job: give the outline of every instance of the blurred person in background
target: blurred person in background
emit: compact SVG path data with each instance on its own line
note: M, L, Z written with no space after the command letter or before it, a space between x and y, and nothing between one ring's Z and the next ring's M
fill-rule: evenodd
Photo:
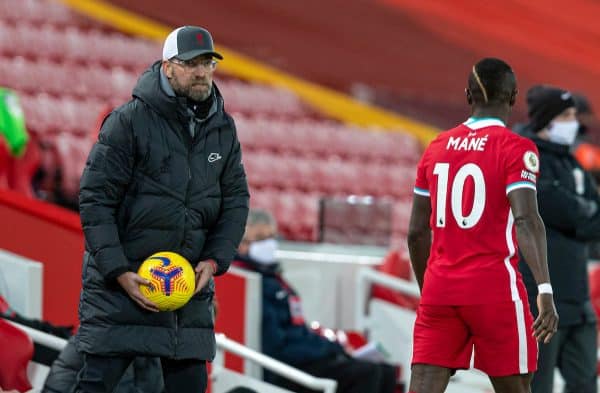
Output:
M9 153L13 157L20 157L24 154L29 140L29 136L25 126L24 114L17 95L14 91L6 88L0 87L0 131L8 148Z
M410 258L421 293L415 324L410 393L440 393L445 391L451 375L458 369L468 369L474 354L474 366L488 375L496 393L529 393L532 374L536 369L537 347L535 340L548 343L556 331L558 320L553 300L546 257L546 242L543 223L538 213L536 199L536 175L539 169L537 150L533 143L508 129L506 125L517 95L517 82L512 68L499 58L485 58L473 65L467 80L466 97L471 109L471 117L462 124L441 134L429 144L418 164L408 236ZM517 248L523 252L540 288L540 295L534 300L541 309L539 317L534 321L528 307L527 293L517 269L518 261Z
M597 391L596 382L597 347L596 316L590 299L587 264L588 260L588 242L600 239L600 199L593 179L580 165L571 153L572 146L580 129L573 97L567 90L547 86L529 104L530 121L525 130L536 145L540 154L540 172L537 189L537 197L540 213L545 225L547 239L549 272L554 289L554 296L560 319L557 333L551 342L540 345L537 371L532 382L532 393L553 393L554 367L559 369L566 383L565 393L589 393ZM520 267L530 300L531 309L534 315L538 315L538 309L534 300L538 292L536 283L526 263L527 256L522 255Z
M532 101L536 99L537 95L543 91L546 86L547 85L539 84L533 86L527 90L525 99L528 107ZM510 128L515 132L521 135L526 129L527 123L516 123Z
M171 31L164 43L162 60L157 61L142 74L133 90L133 99L110 113L102 125L98 140L91 150L81 179L80 194L80 213L85 240L83 263L83 285L79 309L80 326L77 336L77 349L84 354L84 364L79 373L75 392L98 393L111 392L136 356L160 357L166 393L203 393L207 386L206 362L214 359L216 348L214 329L214 275L225 274L243 235L248 209L249 193L234 121L224 110L224 101L212 78L220 55L215 51L210 33L201 27L185 26ZM136 273L144 259L157 252L166 250L178 253L187 259L196 270L196 292L187 304L174 312L159 312L157 306L142 295L138 287L150 284Z
M599 194L600 192L600 130L598 120L586 96L582 94L573 94L575 105L577 112L577 119L580 124L578 136L573 148L574 156L582 167L591 174L595 181ZM589 256L591 260L600 261L600 241L594 241L589 244Z
M32 179L39 165L39 153L37 147L32 142L25 125L25 117L17 93L10 89L0 87L0 135L3 135L0 139L0 188L7 188L21 193L30 197L34 195Z
M573 97L575 103L575 107L577 111L577 119L580 124L577 137L573 147L574 155L582 167L589 172L595 179L597 184L600 184L600 147L597 142L600 138L598 127L598 122L589 102L587 98L581 94L574 94Z
M267 355L301 370L316 377L333 379L338 382L337 393L394 393L396 386L396 369L389 365L353 358L339 343L331 341L309 328L304 318L300 298L291 285L284 280L280 264L275 260L277 227L274 217L267 210L253 209L249 212L245 233L234 262L236 266L259 273L262 277L262 352ZM299 393L313 391L269 372L265 371L265 381Z

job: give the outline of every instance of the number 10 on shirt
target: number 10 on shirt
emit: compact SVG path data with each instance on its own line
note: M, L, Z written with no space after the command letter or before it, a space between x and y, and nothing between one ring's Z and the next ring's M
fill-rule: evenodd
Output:
M486 195L486 188L483 173L479 166L473 163L468 163L460 167L453 179L450 190L448 190L449 180L450 163L436 163L433 172L437 179L436 218L436 227L445 227L446 223L446 208L448 201L448 191L452 214L456 222L460 228L467 229L471 228L477 224L481 218L485 207ZM463 191L468 177L473 179L474 188L473 203L471 210L467 215L463 215Z

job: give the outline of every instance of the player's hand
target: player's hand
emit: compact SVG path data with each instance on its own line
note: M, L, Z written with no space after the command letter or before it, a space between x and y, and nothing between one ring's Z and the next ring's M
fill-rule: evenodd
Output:
M206 260L204 261L200 261L195 268L196 285L194 295L201 291L207 284L213 276L215 272L214 261L210 260Z
M139 289L139 285L144 285L149 286L150 282L140 276L136 273L132 272L126 272L117 277L118 282L131 298L133 300L141 307L149 311L158 312L159 310L156 304L143 296Z
M558 327L558 322L559 318L554 303L552 294L544 293L537 295L537 305L539 312L539 314L533 325L534 335L538 341L547 344L556 332Z

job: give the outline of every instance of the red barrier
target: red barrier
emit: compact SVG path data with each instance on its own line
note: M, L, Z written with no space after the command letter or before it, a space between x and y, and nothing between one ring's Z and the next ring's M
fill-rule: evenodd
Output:
M19 391L29 391L32 387L27 376L27 366L33 355L34 349L33 343L31 339L25 332L5 321L0 318L0 347L3 349L0 352L0 364L3 364L0 368L0 393L5 389L16 389Z
M77 324L77 309L81 285L81 264L84 242L78 215L72 212L54 205L25 197L18 193L2 190L0 194L0 215L3 225L0 226L0 248L39 262L44 264L42 315L45 320L58 324Z
M216 322L216 329L220 332L224 333L231 339L244 344L246 341L245 329L246 313L250 311L244 307L246 296L246 278L232 274L227 274L216 279L218 312ZM244 364L243 359L229 353L225 353L225 363L227 367L240 372L244 371Z

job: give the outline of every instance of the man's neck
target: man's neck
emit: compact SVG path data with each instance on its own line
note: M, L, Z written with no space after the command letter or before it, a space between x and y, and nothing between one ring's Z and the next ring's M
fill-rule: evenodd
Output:
M486 108L478 107L473 107L471 117L474 118L494 118L498 119L507 124L510 114L510 110L505 108L495 107L484 107Z
M187 100L189 108L194 112L196 117L200 119L203 119L207 118L213 105L214 98L212 89L208 97L202 101L195 101L189 98Z

